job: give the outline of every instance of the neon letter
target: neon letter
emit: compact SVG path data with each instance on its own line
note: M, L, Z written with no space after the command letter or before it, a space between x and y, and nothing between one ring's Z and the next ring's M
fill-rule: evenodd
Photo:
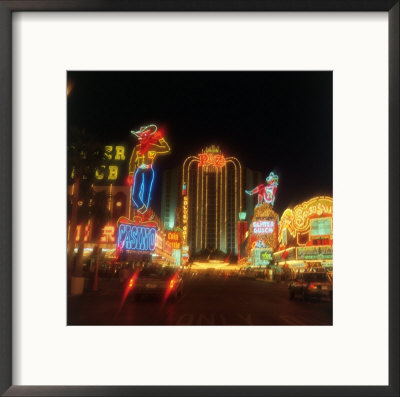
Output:
M115 160L125 160L125 147L123 146L116 146L116 149Z
M96 179L102 180L104 177L104 172L105 166L100 166L100 170L103 172L100 173L99 169L96 169Z
M109 174L108 179L111 180L116 180L118 175L118 167L114 165L110 165L109 168Z

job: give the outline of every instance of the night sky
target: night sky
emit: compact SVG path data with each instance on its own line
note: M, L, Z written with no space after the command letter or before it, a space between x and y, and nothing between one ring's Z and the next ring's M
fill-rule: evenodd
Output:
M262 172L264 178L273 170L280 178L274 209L281 215L284 209L317 195L332 195L332 72L68 72L68 81L74 85L68 99L68 127L85 128L98 136L99 141L106 145L122 143L128 148L127 159L128 163L131 149L138 141L129 131L137 130L143 125L153 123L165 129L166 139L171 147L171 154L155 158L155 170L160 171L180 166L188 155L197 155L204 148L213 144L219 145L224 155L237 157L243 166ZM155 211L159 214L161 189L158 185L152 194Z

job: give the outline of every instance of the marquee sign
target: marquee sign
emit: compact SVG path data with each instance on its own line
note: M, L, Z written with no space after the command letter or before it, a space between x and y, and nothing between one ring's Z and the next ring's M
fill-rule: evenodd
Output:
M299 247L296 249L297 253L297 259L300 260L317 260L332 259L333 257L333 249L332 247L320 246L316 246L312 247Z

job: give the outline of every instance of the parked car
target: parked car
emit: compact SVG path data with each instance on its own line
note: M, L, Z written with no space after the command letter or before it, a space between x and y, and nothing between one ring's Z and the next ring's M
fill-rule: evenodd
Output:
M292 300L296 295L302 296L304 300L314 297L316 298L327 297L332 300L332 295L333 285L331 280L326 272L305 272L297 275L296 279L292 281L289 285L289 296Z
M182 273L178 268L169 266L159 266L151 265L136 271L129 280L126 286L129 295L136 297L147 297L151 296L160 297L166 300L175 300L183 294L183 280Z

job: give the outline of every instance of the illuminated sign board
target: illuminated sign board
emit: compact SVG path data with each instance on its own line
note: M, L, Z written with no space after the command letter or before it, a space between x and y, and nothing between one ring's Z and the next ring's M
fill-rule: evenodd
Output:
M208 153L203 153L199 154L199 162L198 166L200 167L209 166L221 167L225 166L226 162L225 158L222 154Z
M332 198L328 197L317 197L308 201L297 206L293 209L294 221L294 225L297 231L301 232L306 230L309 226L309 218L313 216L320 216L324 214L328 215L332 214L333 203Z
M163 248L163 239L161 235L157 231L156 237L155 246L157 249L162 250Z
M183 231L182 235L183 239L183 243L187 241L187 233L188 215L188 198L186 195L183 199Z
M125 147L121 145L106 145L104 148L104 156L107 160L107 165L99 165L95 172L94 176L97 184L107 184L111 183L122 182L122 176L127 175L127 164L126 160ZM82 153L82 159L86 159L88 157L86 153ZM74 176L74 169L70 176L73 180ZM88 177L88 175L84 175L84 179Z
M329 247L323 246L314 246L312 247L299 247L295 250L297 250L297 259L300 260L315 260L332 259L333 257L333 249L330 245Z
M321 218L317 219L312 219L311 222L311 236L323 236L330 235L332 231L332 218Z
M272 250L268 249L255 249L253 253L253 262L255 266L265 266L269 264L272 260L273 259L273 255Z
M242 221L246 220L246 214L247 216L246 212L239 212L239 220Z
M101 180L116 181L119 176L119 164L112 164L107 166L100 166L96 171L96 179ZM125 154L125 146L116 146L106 145L105 148L105 155L108 160L124 161L126 159Z
M263 251L261 251L260 254L260 259L266 261L271 261L273 258L272 252L267 250Z
M184 245L183 247L182 245L182 259L185 261L187 261L189 257L189 247Z
M275 261L279 262L284 261L295 260L296 258L296 249L295 247L291 247L286 250L277 252L273 254Z
M164 246L164 250L167 254L171 255L172 253L172 248L169 242L167 241L166 240Z
M273 232L275 223L273 220L258 220L260 221L255 221L252 223L253 231L254 234L269 234Z
M105 243L114 243L115 241L115 226L111 225L106 225L102 230L102 234L100 237L100 242Z
M180 249L181 247L181 234L177 232L171 231L167 233L166 238L172 249Z
M154 251L156 245L157 227L149 227L137 225L121 223L118 228L118 240L117 244L120 250L141 251L145 251L150 252Z

